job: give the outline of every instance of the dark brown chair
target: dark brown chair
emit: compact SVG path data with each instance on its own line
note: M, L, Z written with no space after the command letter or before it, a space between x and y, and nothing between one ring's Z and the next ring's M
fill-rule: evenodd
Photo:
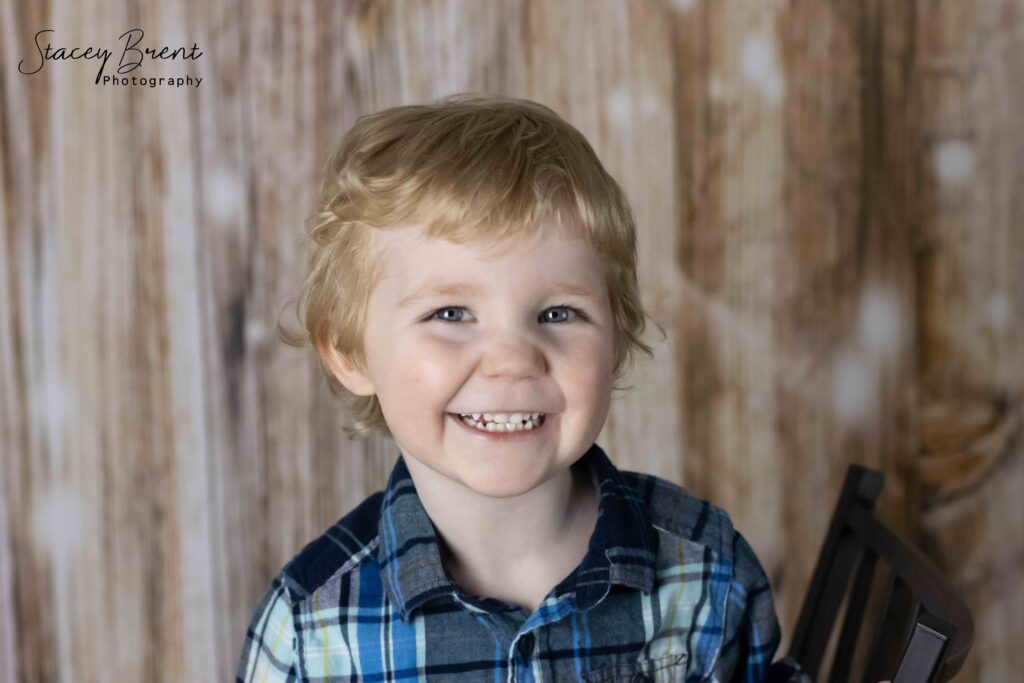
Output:
M874 516L874 507L883 485L882 473L857 465L850 466L790 644L789 655L812 680L826 680L818 677L843 599L847 597L845 613L827 680L836 683L848 683L857 642L869 643L861 638L861 628L870 595L884 596L874 630L864 634L871 640L863 663L862 683L890 680L894 683L948 683L960 669L973 641L973 621L968 609L943 575L925 555L895 534ZM891 568L880 594L872 591L878 558Z

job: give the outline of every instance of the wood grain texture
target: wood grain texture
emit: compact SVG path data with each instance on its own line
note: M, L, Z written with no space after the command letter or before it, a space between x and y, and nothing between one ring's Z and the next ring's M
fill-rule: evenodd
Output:
M772 578L785 649L847 464L857 461L887 474L881 514L933 556L964 591L977 621L976 644L958 681L1005 681L1024 668L1024 343L1024 209L1019 190L1024 175L1024 1L632 0L253 2L0 2L0 681L205 681L231 679L251 611L272 577L301 547L384 483L398 453L391 441L348 442L340 428L347 418L329 395L311 354L279 343L273 328L302 283L306 256L301 230L329 147L361 114L466 90L526 96L552 107L583 132L629 197L637 218L641 288L650 314L669 334L648 328L655 359L638 358L629 392L616 396L600 441L621 468L656 473L727 509ZM31 77L17 72L39 30L51 27L54 46L117 46L119 34L142 26L146 45L199 45L204 55L193 62L147 62L141 75L203 77L200 88L97 87L95 60L53 62Z
M917 53L921 138L919 153L922 232L917 253L920 388L917 431L920 438L918 467L921 480L922 539L960 586L975 617L978 641L965 667L964 680L1014 680L1024 668L1024 514L1024 343L1024 210L1020 190L1024 176L1024 117L1020 114L1024 93L1024 6L1019 2L987 3L955 2L925 4L919 7Z

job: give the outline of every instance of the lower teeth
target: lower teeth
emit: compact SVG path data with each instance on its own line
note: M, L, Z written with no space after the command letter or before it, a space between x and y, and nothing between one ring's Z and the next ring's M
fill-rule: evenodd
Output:
M481 431L494 432L511 432L528 431L539 427L544 418L543 416L539 417L536 421L529 419L525 422L517 423L487 423L495 426L489 429L483 422L474 421L471 417L458 416L460 420L469 426ZM508 427L513 424L516 425L511 428Z

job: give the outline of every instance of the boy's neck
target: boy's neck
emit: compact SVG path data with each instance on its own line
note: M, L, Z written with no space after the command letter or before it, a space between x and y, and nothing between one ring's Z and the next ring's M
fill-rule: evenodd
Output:
M464 500L452 500L452 491L439 491L434 487L417 485L417 491L437 533L443 564L455 581L469 593L503 600L522 606L529 614L548 592L572 571L583 559L596 524L598 508L597 497L589 472L584 467L575 467L565 471L524 495L513 498L487 499L468 492ZM409 469L415 484L417 471L424 466L416 461Z

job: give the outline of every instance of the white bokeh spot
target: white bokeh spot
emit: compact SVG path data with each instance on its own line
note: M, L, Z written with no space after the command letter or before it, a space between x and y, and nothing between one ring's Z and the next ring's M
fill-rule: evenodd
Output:
M623 87L615 89L609 96L607 103L608 114L610 122L615 126L624 126L628 125L631 115L631 98L629 90Z
M65 558L79 547L82 537L82 508L74 489L64 486L56 486L49 489L35 500L33 514L33 537L39 547L48 549L53 555Z
M987 306L987 317L992 327L998 330L1004 330L1008 327L1010 320L1010 306L1007 297L1001 293L993 295L989 300Z
M941 143L937 148L934 157L935 173L943 182L952 183L961 183L972 175L974 166L974 151L968 143L958 140L952 140Z
M784 82L782 73L775 59L774 43L771 39L761 36L748 39L742 49L742 70L747 81L771 103L776 104L781 101L784 88Z
M901 331L899 308L896 298L892 292L877 287L868 290L862 297L859 318L859 335L864 348L877 357L891 357L898 349Z
M268 330L266 325L262 320L255 318L249 318L245 324L244 331L244 337L247 348L254 349L262 348L268 342Z
M717 76L712 76L709 80L708 89L710 98L718 100L723 99L726 95L726 88L722 79Z
M872 404L877 400L877 379L873 368L859 355L849 351L840 355L835 361L833 380L833 404L837 418L848 425L858 425L864 421Z
M62 375L54 373L46 376L44 382L35 384L36 389L33 393L31 402L33 418L38 424L49 424L52 430L58 435L62 433L65 426L76 422L77 416L76 394L73 387L67 383Z
M242 191L240 183L236 176L221 167L217 167L211 173L204 186L204 198L210 217L219 222L228 222L231 218L239 213L242 205Z

